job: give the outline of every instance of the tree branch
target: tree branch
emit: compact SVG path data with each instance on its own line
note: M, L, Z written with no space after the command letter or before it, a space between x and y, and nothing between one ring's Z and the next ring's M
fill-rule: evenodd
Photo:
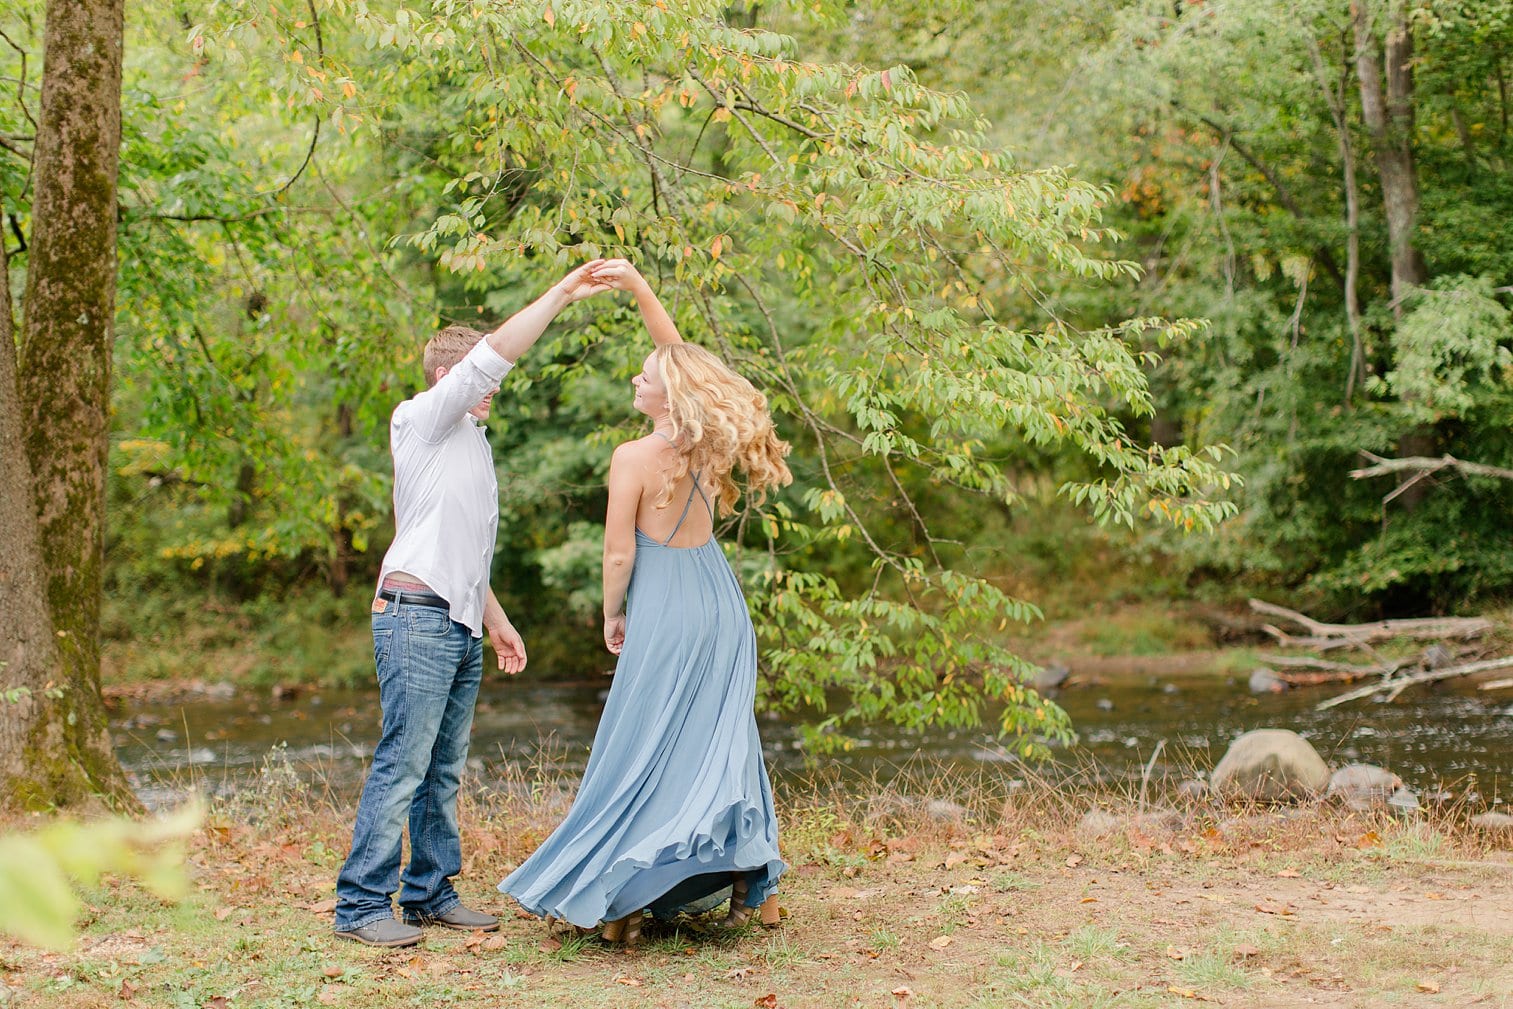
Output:
M1447 454L1437 458L1416 456L1397 459L1387 459L1363 450L1361 454L1376 465L1350 471L1349 476L1356 480L1411 471L1425 477L1446 468L1457 469L1468 475L1513 480L1513 470L1482 464L1464 461Z

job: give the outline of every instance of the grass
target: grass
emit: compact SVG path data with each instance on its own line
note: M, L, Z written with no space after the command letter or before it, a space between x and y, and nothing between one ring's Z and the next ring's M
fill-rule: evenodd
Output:
M419 947L388 952L342 943L330 935L329 900L350 825L350 802L279 772L276 758L259 783L219 806L190 847L195 896L179 907L167 904L118 879L89 893L78 944L54 954L0 941L0 1002L54 1009L278 1009L308 1006L602 1007L986 1009L992 1006L1166 1008L1206 999L1233 1006L1392 1004L1513 1006L1513 943L1501 912L1513 899L1512 859L1448 821L1413 824L1317 809L1285 820L1258 808L1222 834L1198 821L1161 837L1133 830L1090 841L1075 832L1077 815L1095 800L1116 806L1128 796L1070 794L1044 784L1011 791L993 779L969 780L920 771L886 785L819 783L780 792L784 850L792 868L781 886L784 927L715 934L696 921L650 925L638 950L610 949L591 936L546 941L542 924L501 905L493 888L559 818L568 781L524 779L469 788L461 813L466 864L458 886L469 903L505 912L503 928L493 937L431 930ZM933 820L919 798L934 794L962 803L969 814L950 823Z

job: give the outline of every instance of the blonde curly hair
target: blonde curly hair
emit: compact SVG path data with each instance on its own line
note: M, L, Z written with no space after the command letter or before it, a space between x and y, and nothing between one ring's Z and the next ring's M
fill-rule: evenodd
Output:
M765 396L716 356L698 345L678 343L660 347L654 352L666 388L677 462L666 475L658 505L667 506L675 486L690 470L715 483L716 514L731 515L743 492L732 473L738 467L744 475L745 490L760 504L768 491L792 483L792 474L783 460L792 446L777 437Z

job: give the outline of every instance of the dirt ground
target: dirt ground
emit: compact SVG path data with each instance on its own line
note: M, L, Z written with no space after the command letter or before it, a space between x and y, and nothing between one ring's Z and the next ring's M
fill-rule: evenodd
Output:
M652 924L638 949L609 948L593 937L547 938L542 923L506 905L492 887L535 842L542 826L476 808L464 839L469 858L458 887L471 905L503 914L502 929L491 935L430 930L420 947L384 952L331 936L332 887L347 827L337 810L270 808L240 821L216 815L190 845L196 897L175 908L119 880L91 892L77 945L64 953L0 944L0 1006L231 1009L286 1006L651 1007L658 1009L787 1009L1184 1006L1202 1002L1235 1007L1513 1006L1513 854L1452 826L1346 816L1329 810L1191 822L1175 832L1148 833L1134 827L1096 838L1080 836L1066 819L1029 806L992 819L877 821L813 801L784 814L785 849L793 867L782 883L783 926L723 935L694 920Z

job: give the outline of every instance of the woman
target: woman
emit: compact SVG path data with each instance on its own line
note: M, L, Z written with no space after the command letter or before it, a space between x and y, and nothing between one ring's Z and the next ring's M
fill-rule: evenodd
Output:
M625 260L610 260L594 269L595 280L634 295L656 347L634 380L634 407L653 421L651 433L616 448L610 467L603 567L605 645L620 659L575 803L560 826L500 887L533 914L587 928L604 921L603 937L630 945L639 939L643 909L663 914L730 889L732 897L725 925L744 925L759 908L764 925L779 920L774 887L785 866L778 855L776 817L753 712L756 672L756 638L739 584L712 532L716 514L730 514L743 493L732 472L742 470L747 490L758 498L792 480L783 459L790 447L776 437L765 398L709 352L684 342L644 278Z

